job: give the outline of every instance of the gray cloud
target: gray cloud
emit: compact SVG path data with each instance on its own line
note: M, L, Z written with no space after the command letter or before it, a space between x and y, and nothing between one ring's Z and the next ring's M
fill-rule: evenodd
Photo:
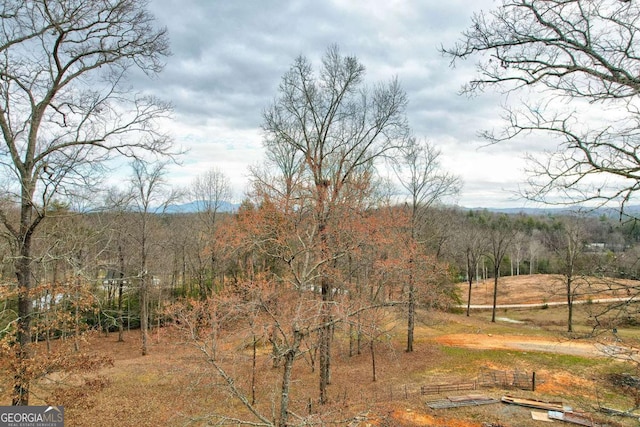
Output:
M462 164L458 159L484 158L487 163L495 153L479 150L478 130L497 122L499 96L491 95L471 99L457 95L460 87L473 71L473 64L460 64L453 70L436 49L442 44L451 45L470 22L471 12L495 6L494 0L469 1L463 0L409 2L401 0L179 0L150 0L150 7L159 24L168 27L172 53L161 76L151 81L133 76L134 85L174 103L175 119L170 127L177 143L191 149L187 171L176 171L176 181L185 182L193 175L215 165L232 176L238 198L244 188L245 167L261 159L260 123L262 111L276 95L279 81L297 55L303 54L315 63L331 44L338 44L343 53L356 55L367 69L367 77L371 83L397 76L409 96L408 116L416 134L442 146L443 156L456 157L443 162L467 182L461 200L463 205L472 200L482 205L473 195L492 194L485 206L499 204L511 198L511 194L500 195L494 184L485 192L483 173L468 169L475 167L471 161ZM507 182L524 181L521 176L504 178Z

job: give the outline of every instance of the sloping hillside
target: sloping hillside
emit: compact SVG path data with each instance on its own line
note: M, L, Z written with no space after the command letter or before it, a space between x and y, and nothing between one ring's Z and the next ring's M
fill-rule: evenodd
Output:
M498 283L498 304L532 304L552 302L566 302L566 286L562 275L527 275L500 277ZM628 280L587 277L575 279L574 285L577 290L577 300L586 300L600 298L625 298L628 294L626 287L637 289L640 285L638 281ZM494 281L492 277L472 284L471 304L478 305L492 304ZM458 286L461 299L466 304L468 292L468 283L460 283Z

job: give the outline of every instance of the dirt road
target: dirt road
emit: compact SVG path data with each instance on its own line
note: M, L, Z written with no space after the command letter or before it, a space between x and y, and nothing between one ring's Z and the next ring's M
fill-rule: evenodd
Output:
M497 304L496 309L507 309L530 308L539 308L555 306L566 306L568 302L553 301L555 302L535 303L513 304ZM587 304L603 304L622 301L626 301L630 298L600 298L602 299L578 300L573 302L574 305ZM494 305L488 304L472 304L469 309L492 309ZM466 304L462 304L457 307L466 309L467 305Z

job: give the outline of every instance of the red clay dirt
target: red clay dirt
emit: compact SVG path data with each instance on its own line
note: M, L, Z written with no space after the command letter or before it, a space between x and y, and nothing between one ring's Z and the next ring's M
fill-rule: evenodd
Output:
M535 304L555 302L566 302L565 284L562 275L538 274L536 275L528 275L512 276L499 278L498 287L498 304ZM573 286L577 286L578 295L576 299L580 301L598 298L623 298L627 295L626 288L638 287L638 281L616 279L615 284L610 280L598 278L586 278L584 279L576 279ZM471 300L471 305L487 305L493 303L493 289L494 283L493 278L488 278L472 285ZM468 283L459 283L458 287L462 300L466 305L468 292Z
M436 337L435 341L442 345L467 348L480 349L495 349L525 351L536 351L579 356L586 357L607 357L594 343L568 341L570 340L553 340L532 336L527 336L472 334L451 334Z

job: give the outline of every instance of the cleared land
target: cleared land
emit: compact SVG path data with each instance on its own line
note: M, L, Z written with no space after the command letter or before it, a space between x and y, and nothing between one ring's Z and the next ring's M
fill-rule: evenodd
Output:
M504 277L499 279L497 303L501 305L530 304L536 304L553 303L566 304L566 289L563 277L558 275L520 275L522 276ZM613 280L605 278L576 278L574 284L577 290L576 300L585 302L600 299L613 299L624 298L628 296L626 288L638 287L638 282L630 280ZM493 278L477 281L472 285L471 300L471 305L491 305L493 301ZM468 291L468 284L459 284L460 295L466 307Z

